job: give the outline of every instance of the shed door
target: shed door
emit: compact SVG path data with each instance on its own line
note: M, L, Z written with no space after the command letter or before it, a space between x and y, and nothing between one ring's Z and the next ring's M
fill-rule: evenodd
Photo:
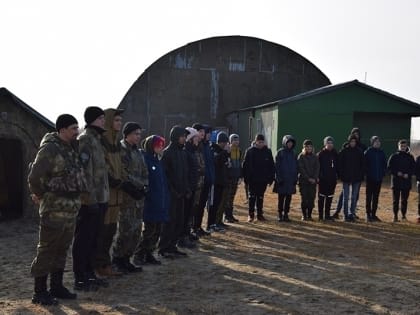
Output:
M12 139L0 139L0 164L0 220L17 218L23 215L23 168L22 145L20 141Z

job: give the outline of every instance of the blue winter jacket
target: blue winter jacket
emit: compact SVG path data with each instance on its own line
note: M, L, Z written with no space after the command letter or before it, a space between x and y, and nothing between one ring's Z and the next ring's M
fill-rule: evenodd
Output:
M152 152L144 152L144 158L148 168L149 178L149 190L145 199L143 217L144 222L157 223L161 223L169 221L170 194L167 180L163 165L163 164Z
M293 150L296 143L295 139L291 135L287 135L283 137L283 147L277 153L275 161L276 177L276 189L279 194L290 195L296 193L296 186L298 179L298 168L297 157ZM287 142L293 141L293 147L290 149L287 148Z
M215 169L213 152L212 151L210 142L204 142L202 143L203 149L203 153L205 164L205 182L211 185L213 185L215 181Z
M364 152L365 158L366 174L367 180L372 181L378 182L382 181L384 176L386 175L387 167L387 162L385 154L383 150L376 148L370 147Z

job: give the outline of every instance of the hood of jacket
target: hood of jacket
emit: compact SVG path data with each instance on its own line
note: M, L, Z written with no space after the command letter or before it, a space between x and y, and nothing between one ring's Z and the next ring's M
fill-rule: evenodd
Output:
M178 143L178 139L182 136L186 134L186 130L183 128L179 126L175 126L171 129L170 134L170 141L174 143Z
M284 148L287 148L287 142L292 141L293 143L293 145L291 149L294 149L295 148L296 142L295 138L291 135L285 135L282 140L282 144Z
M113 128L114 116L115 118L116 114L121 114L121 110L113 109L107 109L103 112L105 112L105 125L104 127L105 131L102 135L104 139L105 139L107 143L113 146L117 146L119 143L119 132L115 131Z
M53 132L45 134L41 141L40 145L41 147L47 144L48 143L62 143L61 139L59 137L57 132Z
M148 136L143 142L142 146L144 151L149 154L154 154L153 146L153 142L154 136L152 135L150 136Z

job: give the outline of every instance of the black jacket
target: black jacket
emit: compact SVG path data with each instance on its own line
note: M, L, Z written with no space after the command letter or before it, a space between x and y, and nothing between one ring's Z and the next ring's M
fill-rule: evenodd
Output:
M225 186L228 185L229 179L229 153L218 145L214 143L211 145L211 149L213 153L214 158L215 174L215 185L221 186Z
M365 169L364 155L360 148L356 147L352 148L349 146L340 151L338 157L339 173L339 177L343 182L352 183L359 182L363 181Z
M178 144L178 139L185 133L185 129L181 127L175 127L171 129L170 137L171 141L169 145L164 149L162 161L164 166L169 186L170 192L178 198L182 198L191 193L191 186L189 176L188 156L183 145Z
M198 183L199 173L199 167L197 159L195 155L195 151L198 149L192 144L193 143L187 142L185 146L186 154L187 152L188 170L189 168L188 176L190 185L190 189L191 191L195 191L197 187Z
M247 183L251 182L271 184L274 180L275 172L275 167L272 152L269 148L265 147L259 149L255 147L250 147L247 151L244 159L243 166L244 181Z
M318 153L318 157L320 165L319 179L320 181L331 182L335 182L337 181L338 171L338 154L336 150L335 149L331 150L331 151L324 148L323 150Z
M411 189L412 184L411 183L411 178L414 174L415 170L415 164L414 157L410 153L401 151L397 151L396 153L392 154L388 161L388 168L391 173L391 188L399 189L403 190L407 190ZM404 174L408 174L408 178L406 179L397 175L399 171Z

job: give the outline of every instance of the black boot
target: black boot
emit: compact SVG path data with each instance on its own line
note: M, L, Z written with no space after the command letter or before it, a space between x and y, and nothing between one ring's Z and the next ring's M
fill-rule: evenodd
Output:
M70 292L67 288L63 286L63 270L60 270L55 272L51 273L50 284L50 293L53 297L57 298L66 299L75 299L77 298L77 294L73 293Z
M89 283L89 287L102 287L106 288L109 287L109 282L104 279L98 278L95 273L94 271L91 271L87 273L87 278Z
M90 282L87 275L83 274L76 274L75 272L74 278L75 276L74 290L79 291L84 291L86 292L90 291L94 292L98 290L99 288L99 286L95 284Z
M154 257L152 253L147 253L145 256L144 262L147 264L156 265L161 265L161 262Z
M314 220L312 218L312 213L313 209L312 208L308 208L307 211L308 220L310 221Z
M112 265L114 269L121 273L126 274L129 272L126 267L125 259L122 257L113 257L112 261Z
M323 221L324 219L324 212L325 196L323 195L318 195L318 207L319 221Z
M308 219L307 209L302 206L301 210L302 214L302 221L307 221Z
M126 270L131 273L138 272L142 272L142 267L133 265L130 261L130 256L125 256L123 259Z
M334 221L334 218L330 215L332 202L333 197L326 197L325 206L325 220L332 221Z
M47 279L48 275L40 277L35 277L34 294L32 298L32 303L34 304L49 305L57 305L58 301L47 291Z

